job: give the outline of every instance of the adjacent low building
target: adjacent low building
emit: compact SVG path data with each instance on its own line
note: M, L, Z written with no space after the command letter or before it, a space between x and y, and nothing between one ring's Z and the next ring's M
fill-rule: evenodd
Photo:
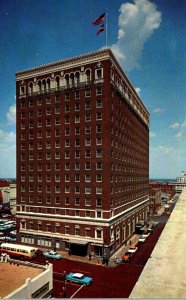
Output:
M53 264L48 264L44 266L30 263L28 262L22 262L14 260L10 260L9 262L1 262L0 265L1 282L0 287L0 298L7 299L20 299L43 298L47 298L52 295L53 289Z

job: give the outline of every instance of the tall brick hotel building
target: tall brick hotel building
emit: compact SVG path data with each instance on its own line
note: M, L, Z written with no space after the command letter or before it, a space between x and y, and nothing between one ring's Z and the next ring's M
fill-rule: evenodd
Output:
M149 168L149 114L132 85L118 63L110 49L99 51L59 61L16 73L17 119L17 221L19 225L19 242L50 248L67 251L71 248L72 254L83 255L90 253L100 256L105 254L110 256L129 238L134 231L136 222L147 219L149 211L149 195L148 190Z

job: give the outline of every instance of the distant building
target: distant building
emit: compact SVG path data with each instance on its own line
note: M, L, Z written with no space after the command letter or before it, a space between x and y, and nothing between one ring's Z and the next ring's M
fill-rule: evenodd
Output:
M170 182L156 182L150 181L149 184L150 189L157 188L159 188L161 191L161 193L171 194L169 195L172 196L175 194L175 184L174 182L168 183Z
M161 189L159 188L150 188L149 191L150 207L150 214L153 214L158 212L158 211L161 207Z
M186 186L186 174L183 170L180 174L180 176L176 178L175 189L175 190L177 193L181 193Z
M129 238L134 231L136 223L147 218L149 213L149 194L148 190L149 170L149 113L109 48L99 51L34 68L16 73L17 121L17 220L20 225L20 230L18 238L23 243L39 245L69 251L78 255L85 255L91 252L99 256L112 254Z
M16 212L16 183L13 183L5 180L1 180L0 183L0 209L1 207L0 213L6 212L4 211L7 210L13 214L17 213Z

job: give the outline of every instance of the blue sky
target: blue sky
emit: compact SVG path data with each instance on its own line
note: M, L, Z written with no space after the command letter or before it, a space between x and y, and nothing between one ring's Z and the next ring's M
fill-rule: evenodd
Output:
M15 102L15 75L17 71L93 51L97 50L105 46L105 31L96 37L97 27L90 22L107 9L108 13L108 45L113 51L133 85L136 89L151 115L150 128L150 178L174 178L179 175L182 170L186 170L186 77L186 57L185 53L186 37L185 17L186 13L186 0L128 0L124 1L118 0L113 1L109 0L20 0L0 0L0 86L1 90L0 99L1 116L0 121L0 177L16 177L16 152L15 115L16 111Z

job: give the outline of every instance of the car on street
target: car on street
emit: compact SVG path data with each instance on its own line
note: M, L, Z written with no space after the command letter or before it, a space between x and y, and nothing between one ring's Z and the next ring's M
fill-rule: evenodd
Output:
M47 258L50 258L56 260L62 259L62 256L55 251L54 250L50 250L48 251L43 253L43 256Z
M147 231L143 233L143 236L147 237L145 238L149 237L149 236L151 233Z
M127 252L122 256L122 262L129 262L133 255L133 253Z
M138 247L134 246L135 247L130 247L128 250L129 253L135 253L138 249Z
M88 285L92 283L93 281L94 280L90 277L83 275L85 274L80 273L76 273L70 272L70 273L66 275L66 280L68 280L68 281L80 284Z
M146 236L142 235L139 237L139 243L144 243L146 240Z

